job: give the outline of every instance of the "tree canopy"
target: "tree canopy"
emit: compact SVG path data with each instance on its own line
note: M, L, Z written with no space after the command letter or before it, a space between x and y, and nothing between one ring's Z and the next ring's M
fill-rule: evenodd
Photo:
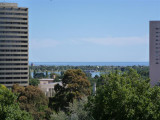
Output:
M39 82L40 83L39 79L35 78L31 78L33 79L29 79L29 85L36 86L38 86Z
M25 110L29 112L33 116L35 120L37 120L50 119L48 118L51 111L50 110L48 107L48 102L49 102L47 97L44 94L38 87L32 86L23 87L18 85L14 85L12 91L13 89L13 92L18 94L18 99L17 99L20 104L20 108L23 110Z
M32 120L32 118L30 114L23 110L21 110L16 100L17 100L17 96L15 95L8 89L5 86L1 85L0 86L0 119L3 120Z
M77 69L69 69L71 70L67 70L64 74L64 76L62 80L62 86L58 84L55 87L55 91L56 93L54 98L53 99L53 106L56 111L58 111L60 109L65 110L67 106L69 106L70 101L72 103L74 99L78 99L80 100L81 98L90 94L90 84L84 72L81 71L83 70Z
M135 71L135 70L131 69L127 72L118 72L109 74L106 78L106 82L102 86L101 85L97 91L96 96L90 98L88 103L88 107L90 108L91 113L95 120L105 120L103 119L112 120L159 120L160 118L160 110L159 112L160 104L160 88L156 86L152 88L151 88L149 83L149 79L145 80Z

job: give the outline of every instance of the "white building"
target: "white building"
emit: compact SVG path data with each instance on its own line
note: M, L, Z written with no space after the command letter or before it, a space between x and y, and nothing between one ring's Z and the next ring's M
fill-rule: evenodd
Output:
M59 84L62 85L62 82L52 82L55 80L51 79L40 79L40 84L38 86L45 94L47 97L52 97L53 96L55 92L54 89L55 85Z
M54 82L54 79L44 78L43 79L39 79L41 85L42 84L49 84Z

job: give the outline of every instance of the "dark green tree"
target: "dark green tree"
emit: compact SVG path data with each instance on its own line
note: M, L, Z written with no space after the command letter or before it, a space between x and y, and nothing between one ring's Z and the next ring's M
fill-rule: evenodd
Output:
M52 73L49 75L51 76L49 77L54 79L54 82L60 82L62 77L60 77L62 76L56 73Z
M112 73L107 76L107 79L104 85L100 86L98 90L97 91L96 96L92 97L90 97L88 104L88 108L90 108L91 114L94 118L96 120L106 120L104 119L111 120L159 120L160 118L160 110L159 112L160 104L160 88L156 86L151 88L149 83L149 79L144 80L135 70L131 69L129 69L129 71L125 73L118 72L116 73Z
M35 77L37 72L35 71L37 70L34 70L33 75L34 79Z
M77 69L71 69L66 71L62 80L62 86L58 84L55 86L55 90L56 92L55 97L54 97L52 102L53 108L57 111L61 109L62 110L66 110L66 107L69 106L69 103L72 103L74 99L80 100L81 99L85 96L91 95L90 94L90 84L84 72L81 71L83 70Z
M99 76L98 75L94 75L96 76L93 78L98 80L99 78Z
M70 103L68 109L68 111L70 112L66 113L62 111L59 111L57 114L56 112L51 115L51 120L93 120L91 116L89 114L89 110L88 112L86 108L85 107L85 106L87 103L87 98L83 98L82 100L74 100L73 103Z
M17 102L17 96L15 95L8 89L5 86L1 85L0 86L0 120L33 120L30 114L25 111L20 109L19 104Z
M23 87L18 85L14 85L12 90L13 90L14 93L18 94L18 98L17 100L20 104L20 108L23 110L25 110L31 114L33 115L31 116L33 116L35 120L42 120L46 119L49 120L49 117L51 113L51 111L48 107L48 99L44 94L38 87L32 86Z
M36 86L38 86L39 82L40 83L39 79L35 79L37 78L33 79L29 79L29 85Z
M63 76L65 72L63 69L60 74L62 75L60 76Z
M92 78L92 74L89 72L87 72L85 73L88 78Z
M46 72L46 78L48 78L49 77L48 72L47 70Z
M97 86L98 87L102 85L106 82L107 78L107 75L105 74L101 74L100 77L96 77L97 84L96 82Z

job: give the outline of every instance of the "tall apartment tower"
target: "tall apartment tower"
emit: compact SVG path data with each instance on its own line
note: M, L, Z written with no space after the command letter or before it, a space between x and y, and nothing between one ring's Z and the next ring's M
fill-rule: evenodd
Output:
M13 84L18 84L22 86L27 86L28 84L29 75L28 58L28 8L18 7L19 6L15 3L0 3L0 84L2 84L8 87L12 87Z
M149 62L150 66L150 72L151 86L157 85L158 83L159 81L160 83L160 21L150 21L150 36L149 34L150 38L149 37L150 41L150 64Z

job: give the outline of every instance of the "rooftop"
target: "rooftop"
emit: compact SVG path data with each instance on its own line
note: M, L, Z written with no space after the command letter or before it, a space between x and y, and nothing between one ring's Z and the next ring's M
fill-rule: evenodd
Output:
M16 3L6 3L0 2L0 7L3 7L1 6L6 7L17 7L19 5Z
M45 78L47 79L44 78L42 79L38 79L41 81L53 81L55 79L51 79Z

